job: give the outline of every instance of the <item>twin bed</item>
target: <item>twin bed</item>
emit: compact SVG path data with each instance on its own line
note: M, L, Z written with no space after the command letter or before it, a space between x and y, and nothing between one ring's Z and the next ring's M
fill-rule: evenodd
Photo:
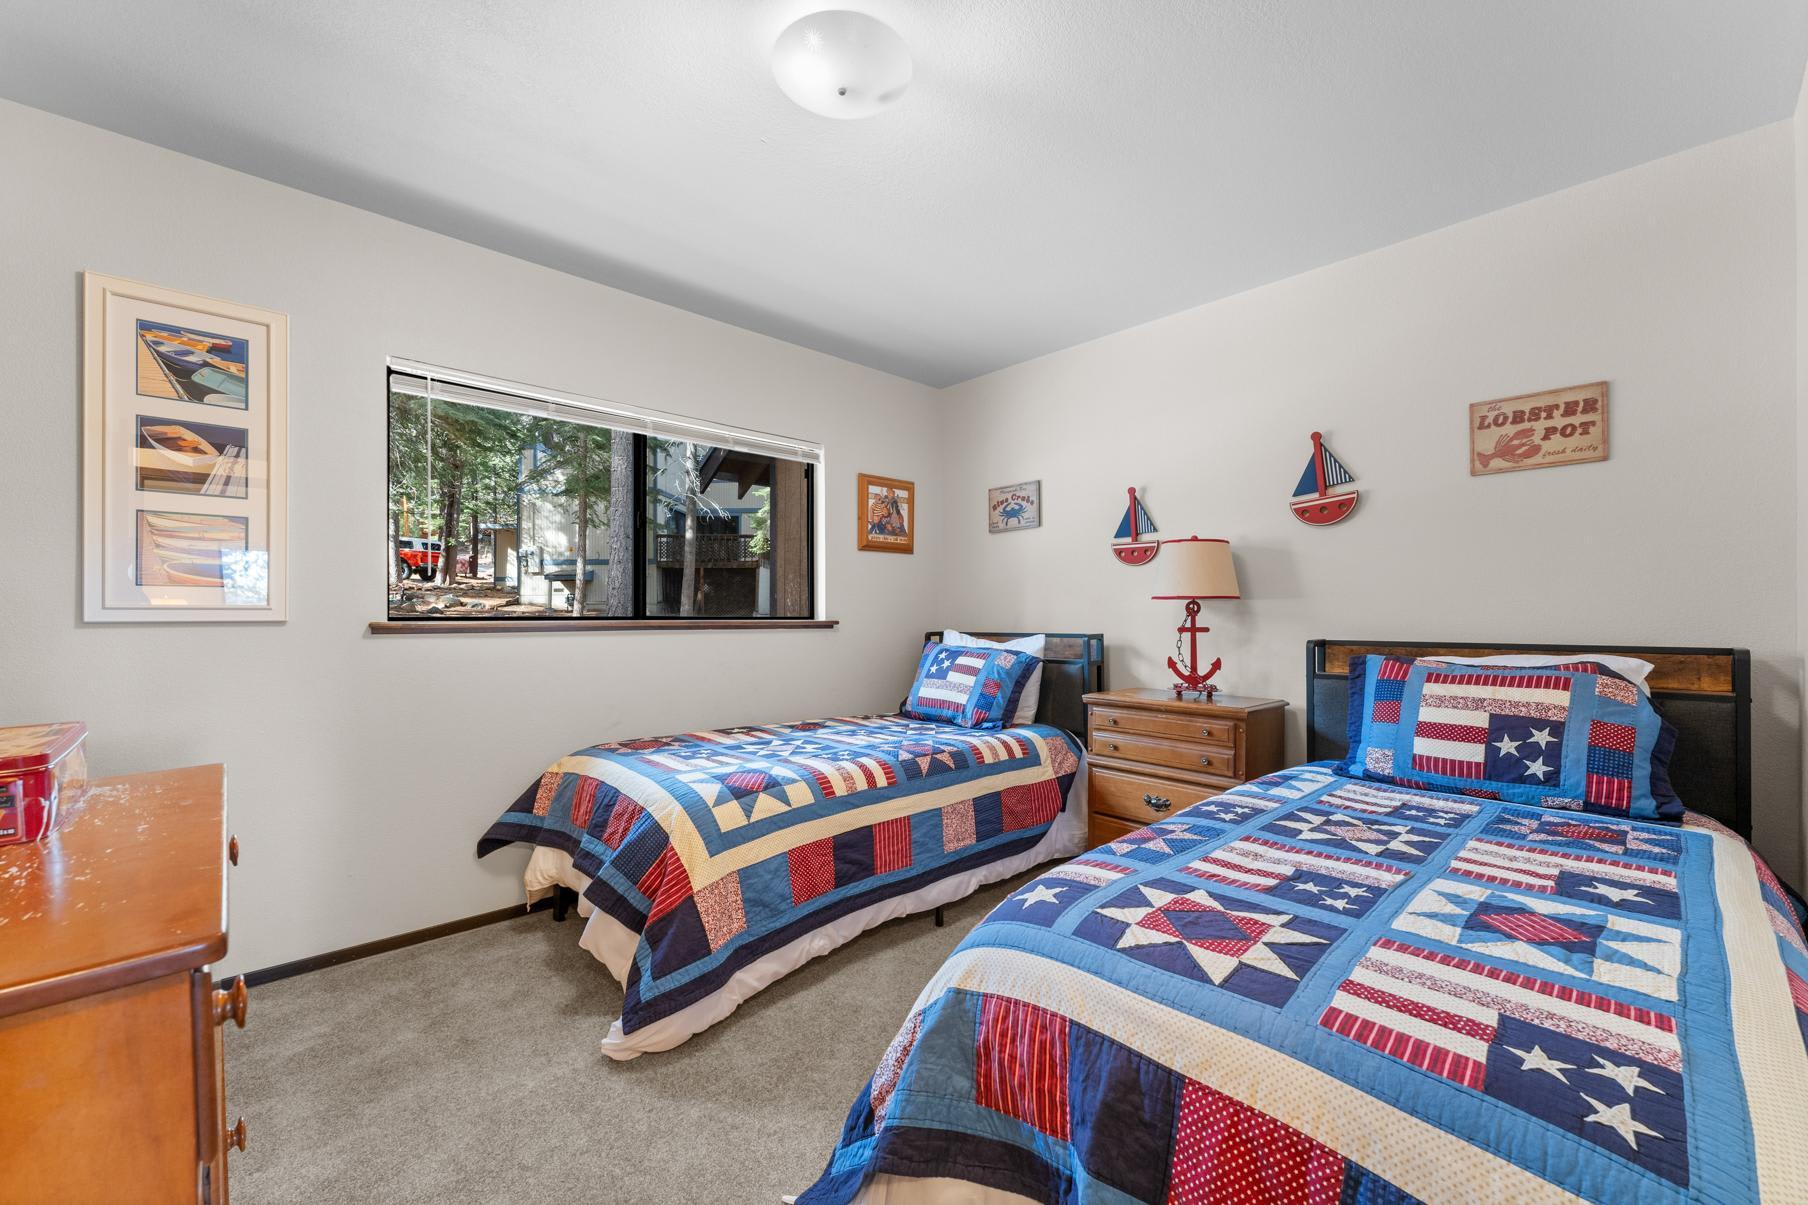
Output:
M889 919L938 908L985 885L1080 851L1084 845L1083 694L1101 687L1103 637L1093 633L1043 636L1036 722L980 729L902 715L847 717L598 744L561 759L528 787L479 842L480 856L517 841L535 846L526 875L529 893L574 890L585 922L580 941L624 987L623 1010L601 1045L616 1060L669 1048L729 1015L745 999L797 967ZM1026 635L990 633L975 639L1002 642ZM940 649L941 632L925 638Z
M1050 869L1014 892L969 934L922 992L853 1108L824 1171L802 1202L1198 1201L1800 1201L1808 1198L1808 954L1799 905L1743 840L1750 818L1749 687L1743 651L1544 648L1568 661L1514 675L1437 660L1524 650L1315 641L1308 649L1308 763L1246 784ZM675 1044L778 975L888 916L922 909L1060 855L1085 822L1073 790L1083 779L1078 690L1052 692L1038 716L1064 722L969 733L885 716L601 746L558 763L485 838L534 841L569 857L554 876L584 891L587 945L626 982L628 1004L604 1048L618 1058ZM868 785L837 797L816 783L784 808L712 826L686 793L749 770L785 772L820 763L867 766ZM1588 660L1588 654L1629 653L1653 664L1642 686ZM1076 688L1097 686L1096 637L1082 637ZM878 854L907 818L912 863Z
M1617 674L1578 672L1590 649L1549 649L1574 661L1512 677L1419 659L1510 651L1319 643L1309 650L1309 763L1244 785L1048 871L1010 896L969 934L921 994L851 1113L823 1175L800 1202L1189 1201L1808 1201L1808 956L1796 904L1740 836L1749 816L1748 692L1742 651L1618 649L1652 662L1649 701ZM1692 810L1675 820L1639 816L1639 775L1662 802L1664 732L1653 705L1674 725L1673 782ZM1466 785L1387 782L1394 769Z

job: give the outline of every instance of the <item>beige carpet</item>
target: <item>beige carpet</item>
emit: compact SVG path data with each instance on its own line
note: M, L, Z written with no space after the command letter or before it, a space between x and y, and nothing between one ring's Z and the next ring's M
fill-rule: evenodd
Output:
M617 1065L596 1045L620 1010L621 992L597 961L576 946L581 921L538 914L253 989L247 1029L227 1033L229 1116L246 1118L249 1149L232 1157L231 1192L235 1205L288 1203L620 1202L644 1205L776 1201L814 1181L832 1148L843 1118L919 991L959 938L1027 875L948 907L946 928L936 929L927 914L892 922L806 967L755 997L726 1021L674 1050Z

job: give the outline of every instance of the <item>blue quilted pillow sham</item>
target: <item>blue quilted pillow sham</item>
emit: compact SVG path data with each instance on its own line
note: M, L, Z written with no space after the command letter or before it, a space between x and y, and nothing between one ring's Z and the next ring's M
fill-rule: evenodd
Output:
M999 729L1006 725L1041 659L1028 653L994 648L952 648L937 642L927 643L910 691L900 711L912 719L944 722L971 729Z
M1347 776L1411 786L1424 786L1533 805L1644 820L1681 818L1685 808L1671 787L1667 769L1676 733L1634 684L1594 661L1543 667L1474 666L1372 655L1350 659L1349 753L1337 771Z

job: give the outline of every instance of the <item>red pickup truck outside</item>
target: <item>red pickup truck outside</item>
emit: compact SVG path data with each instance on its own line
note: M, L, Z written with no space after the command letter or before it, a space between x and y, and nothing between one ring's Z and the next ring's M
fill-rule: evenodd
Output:
M400 537L397 542L396 572L398 581L407 579L411 574L423 581L432 580L438 573L443 557L443 544L440 540L411 537Z

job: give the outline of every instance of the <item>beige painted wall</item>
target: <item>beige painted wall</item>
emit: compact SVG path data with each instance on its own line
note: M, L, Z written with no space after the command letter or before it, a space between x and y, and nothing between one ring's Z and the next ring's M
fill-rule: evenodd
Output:
M264 966L516 903L524 853L473 859L477 835L547 761L589 741L723 724L892 708L907 685L921 631L955 618L942 605L939 542L920 537L914 557L855 552L852 478L860 470L916 479L931 524L942 495L933 395L925 387L59 118L0 102L0 342L8 368L0 406L9 453L0 488L5 523L0 724L76 716L89 722L91 760L102 774L224 760L244 861L233 877L231 970ZM384 608L385 356L397 355L822 441L827 445L828 596L835 632L369 637L364 626ZM290 620L286 625L82 625L79 621L79 273L86 268L272 308L291 315Z
M1163 534L1229 537L1237 556L1245 600L1206 606L1228 689L1303 702L1303 642L1312 637L1737 645L1753 650L1756 844L1799 882L1802 819L1796 492L1795 261L1791 124L1782 122L980 378L946 392L955 491L944 502L945 540L967 616L986 626L1104 630L1113 685L1161 684L1179 607L1148 601L1150 571L1119 566L1106 550L1130 484L1138 486ZM1606 378L1611 381L1611 459L1605 463L1469 478L1466 448L1466 403ZM1305 528L1285 504L1320 428L1363 492L1358 513L1338 527ZM1043 481L1045 525L1029 533L986 534L985 487L1037 477ZM1299 711L1290 720L1290 752L1304 752Z

